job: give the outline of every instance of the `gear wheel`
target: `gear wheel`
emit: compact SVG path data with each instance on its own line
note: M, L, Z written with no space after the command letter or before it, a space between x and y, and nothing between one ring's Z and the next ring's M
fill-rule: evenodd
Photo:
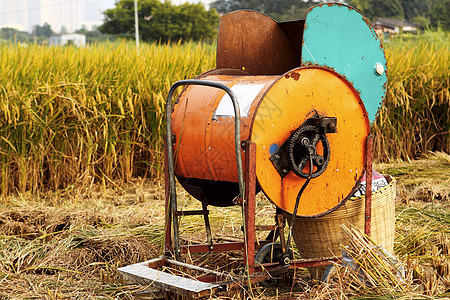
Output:
M316 178L324 172L330 159L330 149L328 140L325 134L317 126L307 125L300 127L294 131L294 133L289 137L287 145L288 156L288 160L291 170L298 176L304 178L308 178L310 172L303 172L303 170L309 161L309 156L312 156L314 168L311 178ZM317 153L317 145L320 140L323 150L322 156Z

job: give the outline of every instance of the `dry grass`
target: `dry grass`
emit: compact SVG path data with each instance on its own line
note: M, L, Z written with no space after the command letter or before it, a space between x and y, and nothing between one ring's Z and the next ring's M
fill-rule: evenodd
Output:
M158 295L143 293L146 287L123 283L116 271L117 267L157 257L162 253L164 214L163 185L160 181L134 180L126 184L116 185L114 189L106 189L100 185L52 193L36 194L28 193L1 198L0 210L0 299L32 299L81 298L112 299L151 298ZM376 285L370 289L364 289L361 282L356 280L348 269L340 268L340 286L321 285L311 281L305 270L298 270L291 285L269 289L254 285L251 295L257 299L286 299L291 297L301 299L321 299L358 297L369 300L369 294L375 293L376 297L414 299L424 299L449 296L450 290L449 260L450 238L450 222L448 197L437 198L431 195L416 197L416 185L424 182L448 188L448 177L437 176L427 179L431 171L441 172L450 169L443 164L447 156L437 153L429 156L427 160L379 166L384 172L394 174L399 170L397 180L404 193L397 206L397 231L395 253L406 267L408 284L399 286L394 281L387 285ZM236 208L211 208L211 221L213 225L213 236L218 240L229 240L242 239L240 209ZM183 257L186 262L222 271L235 273L242 269L240 262L243 253L237 251L232 253L198 254ZM205 236L202 217L193 216L182 218L182 235L187 243L204 242ZM272 224L274 208L266 199L258 198L256 219L258 224ZM199 204L179 188L180 205L185 209L201 208ZM243 290L227 295L218 295L223 299L237 299L244 296ZM358 253L349 251L356 258ZM354 249L362 248L355 243ZM379 277L375 277L377 282L382 282Z
M0 217L0 282L0 297L7 299L72 297L70 298L94 298L131 296L130 291L140 291L142 287L131 285L122 285L116 271L118 266L139 262L158 255L161 248L163 220L163 203L161 199L161 185L153 183L144 183L140 181L115 190L105 190L100 186L95 186L88 191L78 190L65 193L34 196L30 194L26 194L19 198L11 197L3 199Z
M403 204L408 204L412 201L420 201L423 203L433 203L436 201L447 203L450 201L450 155L443 152L430 152L426 155L423 155L421 160L414 160L407 162L398 161L387 164L381 164L377 165L377 169L382 172L387 173L399 179L397 196Z
M332 298L336 298L347 299L351 297L372 294L380 297L397 295L400 293L412 293L411 282L403 278L402 265L396 259L379 247L369 238L355 228L348 228L342 224L344 231L348 236L349 240L349 245L342 247L347 256L347 261L345 265L337 264L333 265L327 279L327 284L322 284L317 287L317 291Z

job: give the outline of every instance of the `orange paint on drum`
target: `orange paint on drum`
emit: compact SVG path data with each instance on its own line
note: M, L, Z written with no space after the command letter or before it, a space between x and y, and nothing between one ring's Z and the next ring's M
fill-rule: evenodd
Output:
M293 212L297 194L306 179L297 176L291 171L282 179L269 159L273 152L287 140L293 131L315 114L323 116L337 118L337 133L326 134L330 145L331 154L329 163L325 171L318 178L313 178L305 190L301 198L297 215L304 216L314 216L323 214L337 208L348 195L363 172L365 155L365 141L370 131L370 127L365 109L357 93L342 76L323 68L300 68L291 71L278 79L262 98L256 111L252 123L252 129L251 140L256 143L257 147L256 175L260 186L268 198L278 207L290 213Z

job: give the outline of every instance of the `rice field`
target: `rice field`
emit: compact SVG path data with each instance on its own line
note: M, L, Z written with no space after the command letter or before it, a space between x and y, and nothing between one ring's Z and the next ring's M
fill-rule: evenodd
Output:
M4 45L0 45L0 190L3 195L13 192L66 189L74 185L84 185L99 182L110 184L117 180L126 182L135 177L155 177L160 173L162 160L161 149L163 134L163 108L167 92L173 82L185 78L191 78L213 67L215 60L214 49L211 45L196 43L168 45L143 45L138 56L132 44L126 42L118 44L101 44L84 48Z
M386 161L398 159L405 160L414 159L430 151L442 151L450 154L450 60L449 41L441 44L436 44L419 41L415 43L408 43L397 46L387 46L385 50L388 63L388 86L386 100L372 129L375 136L375 152L379 161Z

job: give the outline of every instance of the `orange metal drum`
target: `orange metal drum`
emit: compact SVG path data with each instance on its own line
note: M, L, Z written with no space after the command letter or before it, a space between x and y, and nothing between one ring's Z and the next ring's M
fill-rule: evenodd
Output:
M174 147L175 169L176 175L181 177L203 179L217 181L238 182L234 138L234 114L230 100L224 91L210 87L196 86L190 86L179 96L172 115L172 126L176 143ZM279 76L246 76L212 75L205 74L200 78L222 83L232 88L236 93L241 104L241 140L248 140L250 131L250 124L257 104L270 85L276 80Z
M337 132L326 135L330 143L331 157L327 168L319 177L312 179L301 197L297 215L304 216L315 216L327 213L337 208L349 194L362 173L365 159L365 142L370 130L368 118L363 104L357 93L347 81L338 74L323 68L300 68L291 71L278 79L263 97L255 113L252 128L251 140L257 144L256 171L258 183L268 198L278 207L290 213L293 212L297 194L306 179L297 176L290 171L282 180L269 159L273 152L287 140L293 131L299 127L305 120L315 114L337 118Z
M318 178L313 178L301 197L298 214L302 216L317 216L331 211L339 206L346 199L361 176L364 167L365 149L365 141L370 129L366 111L357 93L341 75L322 67L296 68L281 76L248 76L203 74L200 78L211 81L219 82L231 87L237 96L241 112L241 141L250 140L256 143L256 175L259 186L270 200L278 207L289 213L293 213L296 197L306 179L300 177L290 172L283 178L276 170L270 159L274 152L308 119L315 115L337 118L337 133L330 133L326 135L329 142L330 158L327 168ZM232 185L238 181L234 143L234 114L230 100L223 91L209 87L197 86L190 86L183 91L174 107L172 118L172 126L175 137L174 151L175 163L175 172L179 179L187 179L193 182L190 190L185 182L180 182L195 198L213 205L222 206L232 205L230 201L238 194L237 186ZM199 197L195 188L201 193L208 189L208 195ZM221 196L228 190L235 190L225 197ZM219 197L217 201L210 201L211 198ZM216 181L222 185L215 186ZM316 150L321 151L321 145Z

